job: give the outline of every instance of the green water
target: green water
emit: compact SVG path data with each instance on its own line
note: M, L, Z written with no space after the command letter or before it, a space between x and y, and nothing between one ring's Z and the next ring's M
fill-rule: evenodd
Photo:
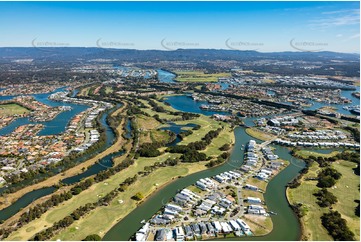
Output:
M239 168L243 161L243 157L244 153L241 147L246 144L249 140L253 138L246 134L244 128L239 127L234 130L236 139L235 145L228 162L220 166L203 171L175 180L166 186L160 189L108 231L105 235L103 239L108 241L123 240L127 240L143 225L140 223L143 219L148 220L181 189L193 184L198 180L202 178L214 176L223 172ZM285 194L286 184L295 177L304 166L303 162L294 158L290 155L289 150L285 148L277 146L275 153L285 160L291 161L291 164L278 175L269 183L265 197L265 201L270 210L279 213L271 218L275 226L272 232L266 236L258 237L234 238L234 240L298 240L300 236L300 226L297 218L289 206Z

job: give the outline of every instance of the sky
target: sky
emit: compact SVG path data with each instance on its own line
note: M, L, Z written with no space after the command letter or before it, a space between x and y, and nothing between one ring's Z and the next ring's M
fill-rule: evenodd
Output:
M285 51L331 51L353 53L360 53L360 2L354 2L0 2L0 47L65 47L70 46L112 48L148 49L171 50L181 48L255 50L262 52Z

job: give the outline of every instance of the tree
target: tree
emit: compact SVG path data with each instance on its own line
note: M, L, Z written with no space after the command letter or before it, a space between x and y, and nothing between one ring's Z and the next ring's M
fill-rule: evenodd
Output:
M89 235L84 239L81 241L100 241L101 239L102 238L98 235L96 234L92 234L90 235Z
M314 194L317 198L317 204L321 207L328 207L334 204L338 201L336 196L335 196L330 192L326 189L324 188L315 193Z
M145 197L139 192L137 193L133 196L131 198L134 200L139 201L143 199Z

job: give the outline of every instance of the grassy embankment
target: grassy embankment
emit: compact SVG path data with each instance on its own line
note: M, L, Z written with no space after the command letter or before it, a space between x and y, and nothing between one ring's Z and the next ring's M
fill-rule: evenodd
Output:
M16 115L25 114L30 112L30 110L17 104L13 103L9 104L0 104L0 116L9 116Z
M276 138L276 136L271 134L266 133L256 128L247 128L246 131L247 134L255 138L260 140L265 141L271 140Z
M287 196L290 203L293 204L302 203L302 210L305 214L300 220L302 224L303 234L303 240L333 240L324 227L322 226L320 217L329 211L329 208L321 208L317 203L317 198L312 194L321 189L316 186L317 182L316 180L305 180L308 178L315 178L321 169L315 161L310 168L308 173L301 178L301 185L294 189L287 188ZM355 215L355 210L357 203L353 201L360 198L359 185L360 183L359 176L355 175L352 169L355 167L355 163L347 161L340 160L333 163L331 166L339 171L342 175L334 187L327 189L337 197L338 201L333 207L333 210L336 210L341 213L342 217L347 220L347 225L355 235L356 239L360 240L360 230L359 226L360 222L360 218ZM307 157L313 153L306 151L301 151L300 153ZM317 153L316 157L322 155ZM329 155L321 154L325 156L331 156Z
M179 164L176 169L169 167L162 168L155 171L146 177L139 177L136 183L132 184L126 191L118 195L109 206L103 207L98 207L89 214L77 221L71 226L60 233L55 239L59 238L63 240L81 240L87 235L93 233L97 233L104 236L104 232L111 228L116 222L127 214L136 207L137 203L129 198L139 191L146 197L156 190L160 186L173 179L181 175L183 176L205 169L205 162L191 164ZM145 166L151 165L158 161L160 162L170 158L179 156L179 154L172 154L166 153L158 157L152 158L140 158L135 161L135 164L120 173L113 176L101 183L95 184L81 194L79 198L75 197L50 210L39 219L33 221L27 225L10 235L9 240L25 240L31 238L33 235L63 218L77 208L89 202L93 202L99 199L98 195L104 195L116 187L127 178L132 176L143 170ZM234 133L230 133L228 142L229 144ZM203 117L205 120L210 118ZM196 132L192 135L197 136ZM151 183L148 182L151 179ZM119 201L123 201L121 204Z
M177 76L175 79L176 81L183 82L217 82L219 77L230 77L231 75L231 73L221 73L205 74L204 72L200 71L176 71Z
M31 191L39 189L45 187L49 187L58 184L60 180L76 175L80 173L89 166L93 165L95 163L100 159L101 159L109 154L113 153L119 150L125 142L122 136L120 135L116 142L110 147L101 153L90 159L61 173L51 177L43 181L26 187L14 193L7 194L6 199L2 195L0 198L0 210L10 205L25 194ZM125 105L116 110L112 115L114 116L121 112L125 109L127 105ZM124 121L123 119L117 129L120 134L123 132Z

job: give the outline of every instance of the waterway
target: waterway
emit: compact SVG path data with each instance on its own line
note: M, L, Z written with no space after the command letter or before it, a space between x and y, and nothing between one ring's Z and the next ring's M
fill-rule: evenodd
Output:
M160 82L169 83L173 83L175 82L174 79L176 76L176 75L170 72L160 69L157 70L158 75L158 79Z
M189 112L201 114L205 115L210 116L214 114L221 114L225 115L229 114L228 112L210 111L201 109L200 106L204 104L205 105L210 104L206 101L194 101L191 97L184 95L178 95L176 96L170 96L165 98L165 102L169 103L172 107L178 110L185 112Z
M327 106L329 106L335 108L337 112L347 115L351 115L358 116L355 114L353 114L347 110L343 109L343 107L347 106L351 106L360 105L360 99L357 98L352 95L352 93L356 91L359 92L360 92L360 87L358 86L356 86L356 90L351 91L347 90L342 90L341 92L341 96L349 99L353 102L346 104L330 104L318 102L312 102L315 103L311 106L304 109L311 110L315 110L322 107Z
M39 136L50 135L56 135L64 132L68 123L79 113L86 110L90 106L77 104L60 102L49 100L48 97L53 93L61 91L65 91L65 87L57 89L50 93L36 94L32 96L38 101L52 107L63 106L70 106L73 108L70 110L62 112L50 121L44 122L36 122L30 121L28 117L23 118L19 118L9 124L1 129L0 130L0 136L8 135L12 132L18 127L23 125L32 124L43 124L44 128L38 133ZM0 100L10 100L17 96L0 96Z
M241 147L247 143L250 139L254 139L246 133L244 127L237 127L234 131L236 141L229 160L223 165L209 169L175 180L159 190L124 218L107 232L103 239L112 241L117 240L126 241L142 226L141 221L150 219L155 213L177 193L177 191L193 184L199 179L214 176L223 172L239 168L242 165L244 152ZM276 146L275 153L283 159L291 162L291 164L271 181L268 186L265 196L265 201L270 210L277 212L277 216L272 217L274 224L274 228L272 232L266 236L260 237L250 237L244 238L248 240L252 239L257 240L298 240L300 236L300 228L298 220L296 216L288 205L285 193L287 183L295 177L304 166L303 161L293 158L287 148ZM256 140L259 144L262 141ZM237 241L242 238L236 238ZM283 229L287 227L287 230Z
M9 218L34 201L42 197L50 194L54 192L55 188L53 187L46 187L48 188L43 188L32 191L24 195L11 205L0 211L0 221L5 220ZM71 177L62 180L63 183L68 185L79 181L87 177L94 175L103 170L108 169L113 166L112 159L113 158L121 155L125 152L121 150L115 153L108 155L101 159L96 163L91 166L86 170L81 173ZM115 139L115 134L108 124L106 120L109 113L118 108L121 107L121 104L117 104L114 108L108 111L103 113L100 119L100 123L103 128L105 128L106 141L103 147L77 159L76 162L79 163L83 162L88 159L92 156L96 154L101 152L109 147L114 143ZM14 187L15 188L18 186L26 184L31 184L32 180L25 180L23 182L7 186L0 189L0 193L7 189ZM52 171L55 173L59 173L63 167L58 167ZM42 176L40 173L36 178L41 178Z
M196 124L190 123L184 125L180 125L173 123L167 123L169 124L165 127L162 127L161 130L168 130L176 134L177 135L175 139L171 142L166 145L169 147L174 146L180 142L183 140L178 136L183 130L184 132L184 128L188 127L192 128L197 126Z

